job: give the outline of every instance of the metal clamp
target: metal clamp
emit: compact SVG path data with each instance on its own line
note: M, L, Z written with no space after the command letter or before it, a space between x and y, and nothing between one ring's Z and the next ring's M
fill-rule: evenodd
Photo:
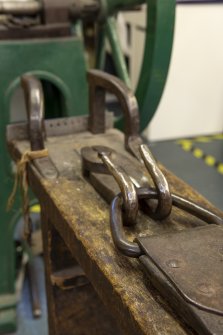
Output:
M31 151L37 151L45 149L44 141L46 136L45 137L44 118L44 99L42 87L41 83L38 79L33 76L29 75L25 75L21 77L21 83L24 93L25 100L27 113L28 123L28 132L30 141ZM46 157L36 158L33 162L36 167L41 174L46 178L53 179L58 176L58 172L55 166L49 156Z
M105 133L105 95L107 91L113 94L117 97L124 115L124 122L125 144L126 150L132 153L135 157L139 158L138 150L136 150L139 145L143 143L139 135L139 129L140 123L138 105L136 98L132 92L121 80L114 76L108 74L104 72L97 70L88 70L89 93L90 101L89 100L90 109L89 126L89 130L94 134Z
M146 147L147 146L142 146L142 140L139 134L139 116L138 105L135 97L131 91L122 81L115 77L97 70L90 70L88 74L90 105L89 130L94 134L103 133L105 132L105 93L108 91L116 95L121 105L121 108L124 115L125 127L124 131L125 133L125 146L128 151L140 161L143 160L154 182L160 196L159 197L157 209L155 211L150 211L150 215L155 219L163 220L170 214L172 206L172 201L169 189L168 184L163 174L157 165L152 155Z

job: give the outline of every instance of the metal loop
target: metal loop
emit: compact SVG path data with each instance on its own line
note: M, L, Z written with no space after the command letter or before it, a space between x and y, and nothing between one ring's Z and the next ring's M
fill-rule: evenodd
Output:
M127 240L123 227L123 215L122 204L123 202L121 192L113 200L111 204L110 213L110 225L113 241L118 250L120 250L123 254L127 256L136 258L143 254L143 253L139 246L136 242L131 242ZM175 194L172 194L173 205L178 208L183 210L204 221L209 224L223 225L223 219L214 213L196 204L195 203ZM139 199L158 199L159 195L155 189L141 188L137 188L137 195Z
M157 207L155 211L150 210L150 216L155 219L158 220L162 220L169 216L171 212L172 206L172 199L168 183L164 175L158 166L158 165L155 159L149 149L147 145L143 144L144 145L140 145L139 150L146 167L150 174L155 185L157 191L158 197L158 203Z
M89 130L94 134L105 133L105 93L109 92L115 95L120 103L122 112L124 117L124 126L125 144L125 148L136 157L139 158L138 151L133 143L142 143L139 133L140 120L137 100L132 92L123 82L123 81L116 77L99 70L88 70L89 96L90 100L89 103L90 107L89 124Z
M125 234L123 228L123 220L122 216L123 212L122 207L123 201L121 197L121 194L118 194L113 200L111 204L110 213L110 225L113 241L118 250L122 252L125 255L131 257L139 257L142 253L142 252L137 243L128 241L125 236Z

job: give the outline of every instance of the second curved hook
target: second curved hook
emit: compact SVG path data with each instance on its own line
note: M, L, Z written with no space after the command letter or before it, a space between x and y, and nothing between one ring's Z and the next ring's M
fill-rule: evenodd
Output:
M164 175L158 166L158 165L155 159L149 149L147 145L143 144L139 146L139 149L140 153L146 167L155 185L158 195L158 204L155 211L151 211L151 217L155 219L162 220L169 216L171 212L172 206L172 198L169 187L168 183Z

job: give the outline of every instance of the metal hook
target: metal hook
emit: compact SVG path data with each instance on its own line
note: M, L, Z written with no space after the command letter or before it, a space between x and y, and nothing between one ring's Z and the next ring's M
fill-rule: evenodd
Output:
M122 195L118 194L113 200L111 204L110 211L110 224L113 241L118 250L119 250L125 255L131 257L138 257L143 254L137 242L131 242L126 238L125 233L123 228L122 205ZM186 199L176 194L172 194L173 204L176 207L183 210L204 221L209 224L223 225L223 218L193 202ZM138 199L158 199L159 195L155 189L141 188L136 189Z
M23 75L21 78L21 84L24 92L26 107L28 122L28 127L31 149L32 151L41 150L45 148L44 143L45 136L44 123L44 100L42 86L40 81L33 76L29 75Z
M130 89L118 78L112 75L106 73L99 70L89 70L88 73L90 114L89 119L89 130L94 134L105 133L105 96L106 92L110 92L116 96L121 106L121 110L123 114L124 118L124 123L125 145L126 149L134 156L140 160L138 152L138 148L139 144L142 144L142 140L139 134L139 128L140 124L139 111L138 104L136 98Z
M21 78L21 84L24 91L25 100L27 112L28 124L28 129L29 137L30 141L31 151L40 151L45 149L45 145L44 142L45 138L44 117L44 99L42 87L40 80L31 75L23 75ZM55 166L49 156L44 157L40 157L33 160L34 164L40 173L46 178L52 179L57 178L58 172Z
M111 158L116 152L108 147L102 146L93 146L91 147L85 147L81 149L83 171L87 176L89 172L93 173L106 174L111 174L114 178L118 184L122 194L123 198L123 203L125 211L125 221L126 225L131 225L135 224L136 217L138 212L138 200L134 184L123 168L113 163Z
M135 224L137 215L138 213L138 200L136 190L134 185L131 179L127 174L123 168L114 164L105 150L103 150L103 147L94 146L93 149L97 151L99 156L120 187L121 192L123 196L123 199L125 211L125 219L126 224L131 225Z
M150 211L150 216L154 218L155 219L162 220L169 216L171 212L172 206L172 199L168 183L164 175L158 166L156 161L149 149L147 145L143 144L139 146L139 149L140 153L145 165L151 176L156 188L158 195L158 204L156 209L155 212Z

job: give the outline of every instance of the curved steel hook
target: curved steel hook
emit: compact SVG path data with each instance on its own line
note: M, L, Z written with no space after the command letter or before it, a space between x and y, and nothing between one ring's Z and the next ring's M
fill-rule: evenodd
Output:
M126 225L130 225L135 224L136 219L138 211L138 200L136 190L134 184L123 168L113 163L111 158L116 152L108 147L102 146L93 146L91 147L85 147L81 149L83 169L87 174L88 171L104 174L111 174L114 178L119 186L123 199L123 203L125 211L125 221Z
M102 71L96 70L89 70L88 74L90 105L89 130L94 134L103 133L105 132L105 95L106 91L107 91L115 95L120 103L122 112L124 116L124 122L125 144L126 149L130 152L136 157L139 158L138 150L136 150L136 143L141 144L142 141L139 135L139 130L140 122L138 104L136 99L132 91L118 78Z
M24 91L28 122L28 132L30 141L31 151L40 151L45 149L44 141L46 136L45 137L44 118L44 97L41 83L38 79L31 75L23 75L21 78L21 84ZM50 157L48 155L45 157L40 157L33 160L33 162L36 167L43 176L43 177L51 179L57 178L58 172Z
M164 175L158 166L156 161L149 149L148 146L143 144L139 148L141 156L149 173L151 176L156 188L158 195L158 204L156 209L154 213L151 211L150 215L155 219L161 220L164 219L170 215L172 207L172 199L168 183Z
M138 244L134 242L131 242L126 238L125 233L123 229L122 206L123 201L120 195L117 195L113 200L111 204L110 211L110 225L112 237L114 243L118 250L125 255L131 257L139 257L142 253L142 252Z
M44 149L44 141L45 137L44 124L44 99L42 87L41 83L38 79L33 76L29 75L23 75L21 78L21 84L24 91L25 100L28 122L28 128L31 147L32 151L40 150Z
M125 212L125 221L127 225L134 225L136 221L136 219L138 212L138 200L136 190L134 184L123 168L114 164L107 153L102 150L99 150L98 155L99 156L118 184L120 188L123 197Z

